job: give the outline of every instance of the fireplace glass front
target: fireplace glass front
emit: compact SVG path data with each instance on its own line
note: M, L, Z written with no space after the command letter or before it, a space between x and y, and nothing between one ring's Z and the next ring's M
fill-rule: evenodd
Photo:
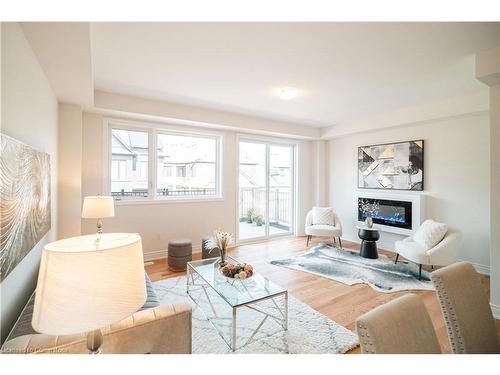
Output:
M367 198L358 197L358 221L365 221L366 217L371 217L374 223L401 228L408 229L412 229L412 202L404 201Z

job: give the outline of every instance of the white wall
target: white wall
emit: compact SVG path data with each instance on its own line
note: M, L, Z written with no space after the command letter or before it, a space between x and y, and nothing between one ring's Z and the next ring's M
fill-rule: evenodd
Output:
M9 136L50 154L51 170L51 229L38 244L34 247L1 284L1 338L3 342L24 305L35 288L40 256L44 244L55 239L57 231L57 100L48 82L19 25L15 23L2 23L1 48L2 100L1 131Z
M145 258L150 259L166 256L167 243L170 239L184 237L191 238L195 249L200 247L202 237L210 234L217 228L236 233L237 215L237 133L230 131L220 131L223 136L222 145L222 184L223 198L205 201L134 204L117 204L115 208L115 218L104 219L104 232L118 231L137 232L142 236ZM82 151L83 155L82 176L82 196L101 194L105 191L104 182L104 162L106 155L103 155L103 115L85 112L83 116ZM310 207L312 200L311 141L297 141L298 169L297 220L298 233L302 234L305 214ZM95 224L94 220L82 219L82 233L95 233ZM185 127L191 131L205 131L207 130Z
M357 212L352 193L357 189L357 146L420 139L425 139L424 160L425 176L424 187L426 216L459 228L463 233L463 242L461 250L461 258L477 265L480 271L489 272L489 235L490 217L489 194L490 174L488 113L466 115L444 120L436 120L409 126L379 131L375 131L337 138L329 141L327 149L329 178L329 202L338 213L343 223L344 237L349 240L359 242L356 229ZM380 248L394 249L394 241L403 237L395 234L381 233Z
M212 129L217 128L228 131L247 132L255 134L265 134L271 136L307 139L317 139L321 134L321 128L247 115L169 102L95 90L94 97L94 108L106 111L118 111L124 115L131 114L152 117L157 120L177 122L192 126L207 127Z
M58 114L58 152L61 156L58 161L58 170L59 174L58 185L58 219L59 224L58 231L58 238L66 238L81 235L81 200L82 152L82 111L80 106L72 104L63 103L59 103Z

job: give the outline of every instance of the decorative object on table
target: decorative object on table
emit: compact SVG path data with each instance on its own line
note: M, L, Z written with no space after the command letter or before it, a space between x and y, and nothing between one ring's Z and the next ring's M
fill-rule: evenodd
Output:
M201 246L202 250L202 259L207 259L217 257L219 256L219 254L218 250L217 250L210 248L210 244L213 243L213 237L211 236L207 236L202 238Z
M35 149L4 134L0 134L0 248L0 281L4 280L17 265L33 248L51 228L51 200L50 155Z
M342 226L340 220L331 207L313 207L307 214L305 222L305 232L307 236L306 246L308 246L312 236L320 236L333 237L334 243L336 243L336 239L338 239L340 247L342 247L341 237L342 235Z
M396 263L400 255L412 262L418 264L421 271L423 265L442 266L446 266L457 261L462 235L458 229L449 227L445 224L436 222L430 219L428 219L421 225L413 235L395 243Z
M424 140L416 140L414 141L400 142L396 143L362 146L358 148L358 188L401 190L413 190L422 191L424 186Z
M96 232L98 240L102 232L102 222L103 218L114 217L114 201L113 197L109 196L86 196L84 200L82 211L82 218L97 219L97 230Z
M228 263L220 268L220 272L225 276L229 278L238 279L246 279L252 276L254 272L252 266L246 263Z
M367 227L368 228L372 228L373 226L373 219L371 217L367 217L365 221L365 223Z
M367 259L359 256L358 252L343 250L327 244L321 244L314 247L308 252L302 255L286 259L271 261L271 264L318 275L349 285L365 283L377 291L386 293L407 290L434 290L428 271L422 271L422 280L418 279L419 269L412 264L395 263L382 254L378 259Z
M102 340L101 327L118 322L136 312L146 301L147 294L145 282L141 238L138 234L118 233L102 234L100 241L96 242L94 235L75 237L54 242L46 245L42 253L36 292L32 325L37 332L55 335L66 335L87 332L87 346L90 353L99 353Z
M268 319L264 322L255 335L256 322L260 322L263 317L262 313L248 308L238 308L237 323L235 332L239 345L235 353L272 354L337 354L344 353L358 346L358 338L356 334L332 320L290 295L288 303L288 330L279 329L276 319ZM220 297L211 287L197 289L190 288L189 298L186 292L186 275L154 282L154 286L161 304L169 304L189 300L193 304L192 315L192 354L223 354L232 352L225 340L232 335L231 319L214 319L210 320L213 315L220 317L230 317L230 309L227 302ZM268 300L258 303L258 308L273 316L280 315L272 301ZM236 282L235 285L243 289L244 296L244 290L243 283ZM223 283L226 288L233 288L230 283ZM221 339L220 330L226 339ZM213 276L213 264L210 271Z
M174 239L169 241L168 246L168 259L167 257L168 268L172 271L176 272L180 272L185 271L187 266L187 262L192 261L192 243L190 239Z
M229 245L233 242L233 238L232 234L228 232L224 232L220 230L215 230L213 237L211 241L206 245L214 251L218 251L220 256L220 261L219 263L221 267L226 265L227 252Z
M377 242L380 237L378 229L363 227L358 227L358 236L362 241L360 247L360 256L365 258L372 259L378 259L378 254L376 240Z

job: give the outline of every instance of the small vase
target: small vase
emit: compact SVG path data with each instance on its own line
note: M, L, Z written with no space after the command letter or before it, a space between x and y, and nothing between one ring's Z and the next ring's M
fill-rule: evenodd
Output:
M227 254L227 249L225 248L221 248L219 249L220 253L220 258L219 263L221 268L227 264L226 258Z
M372 228L373 226L373 219L371 217L367 217L365 220L365 223L368 228Z

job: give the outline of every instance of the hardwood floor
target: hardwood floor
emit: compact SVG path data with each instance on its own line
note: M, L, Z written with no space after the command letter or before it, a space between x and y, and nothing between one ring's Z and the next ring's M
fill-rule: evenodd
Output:
M241 245L231 249L229 253L240 261L252 264L257 271L289 290L289 293L331 319L355 332L355 321L357 317L374 308L408 292L382 293L376 292L369 286L365 284L360 284L349 286L326 278L303 272L271 265L269 261L300 254L306 251L306 237L287 237L250 245ZM450 349L445 324L435 292L427 291L411 291L422 297L429 312L439 339L443 352L449 353ZM182 275L183 273L168 271L165 258L146 265L146 270L153 282L154 281ZM359 245L343 240L343 247L359 251ZM484 286L485 291L489 296L489 278L482 275L481 280ZM319 242L331 242L331 239L316 237L310 242L310 247ZM396 259L394 253L382 250L378 251L392 259ZM496 320L497 331L500 338L500 321ZM202 254L194 254L193 259L199 259ZM349 353L360 353L359 347Z

